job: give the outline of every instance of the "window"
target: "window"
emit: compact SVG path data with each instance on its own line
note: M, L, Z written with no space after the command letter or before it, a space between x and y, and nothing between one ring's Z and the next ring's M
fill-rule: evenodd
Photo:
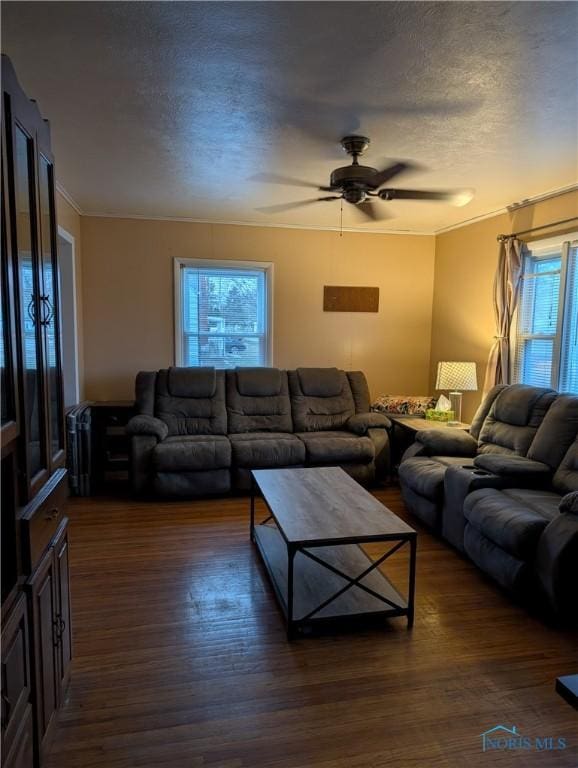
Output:
M260 262L207 261L175 259L176 364L189 367L212 366L218 368L233 368L239 366L267 366L271 364L271 318L272 264Z
M517 317L514 362L514 381L540 386L550 386L560 391L578 393L578 241L569 239L564 242L543 241L532 246L524 258Z

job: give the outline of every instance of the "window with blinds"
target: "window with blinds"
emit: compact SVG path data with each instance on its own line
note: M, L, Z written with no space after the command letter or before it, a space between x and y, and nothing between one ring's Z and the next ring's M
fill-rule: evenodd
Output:
M190 367L201 366L213 366L217 368L227 368L270 365L270 265L252 266L237 262L196 262L192 260L178 260L176 273L178 282L176 288L179 297L176 322L177 332L177 364Z
M517 315L513 380L537 386L552 387L561 391L578 393L578 243L567 241L554 246L542 247L536 246L525 255Z

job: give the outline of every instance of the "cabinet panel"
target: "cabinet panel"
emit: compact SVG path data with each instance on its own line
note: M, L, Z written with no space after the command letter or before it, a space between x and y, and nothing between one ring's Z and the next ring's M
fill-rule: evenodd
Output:
M48 401L49 450L51 469L64 462L64 429L62 384L60 360L60 341L58 329L59 303L57 279L57 268L54 226L55 222L53 192L53 166L42 153L39 158L39 191L42 268L42 292L40 296L41 317L40 321L44 336L45 370Z
M15 739L25 708L29 701L30 693L29 643L26 602L25 597L21 594L2 630L1 691L2 715L2 750L4 754L9 750Z
M43 366L41 347L40 305L39 300L40 291L35 232L34 155L32 139L19 125L15 123L14 144L14 191L16 208L14 212L16 238L22 369L23 408L25 430L28 483L31 493L34 480L47 466L44 413Z
M14 327L14 300L12 276L12 261L8 245L8 234L6 228L5 202L6 198L4 148L2 154L2 195L0 232L1 248L1 262L0 273L1 283L0 306L0 386L2 442L3 446L18 436L17 407L17 393L15 376L14 353L15 346Z
M24 560L23 565L27 573L31 573L56 533L64 518L64 506L68 493L67 475L65 470L58 470L37 496L24 508L20 514Z
M63 700L70 673L70 666L72 655L72 645L71 622L69 578L69 560L68 531L65 527L55 544L55 553L57 584L58 624L59 643L58 648L58 671L60 686L60 700Z
M33 768L34 764L34 748L33 725L32 709L29 703L25 709L21 722L12 747L3 762L4 768Z
M33 627L33 651L37 730L40 746L48 735L52 720L58 705L57 644L57 629L56 622L57 608L56 577L53 550L49 549L29 583L32 605Z

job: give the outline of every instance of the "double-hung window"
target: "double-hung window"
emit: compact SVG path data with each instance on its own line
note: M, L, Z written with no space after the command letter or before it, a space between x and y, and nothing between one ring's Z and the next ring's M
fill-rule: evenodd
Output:
M578 240L569 238L558 242L550 240L530 245L524 258L516 325L513 380L537 386L552 387L560 391L578 393Z
M233 368L239 366L268 366L272 364L271 330L272 265L264 262L209 261L188 259L175 259L175 295L176 363L187 367L212 366L219 368Z

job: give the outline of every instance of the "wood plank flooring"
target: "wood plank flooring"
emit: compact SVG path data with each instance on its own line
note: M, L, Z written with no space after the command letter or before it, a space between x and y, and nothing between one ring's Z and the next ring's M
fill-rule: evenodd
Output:
M470 564L406 516L396 488L377 492L378 498L418 529L418 550L416 623L408 633L405 619L392 619L383 627L288 641L271 587L248 536L249 501L242 498L186 503L136 503L127 499L79 499L70 501L71 581L75 656L67 702L62 710L47 766L51 768L455 768L479 766L578 766L578 713L554 692L555 678L578 670L578 633L551 629L516 606ZM562 751L482 751L480 734L498 724L515 725L522 736L566 738L569 747ZM402 585L407 571L407 557L398 552L388 563L387 574Z

